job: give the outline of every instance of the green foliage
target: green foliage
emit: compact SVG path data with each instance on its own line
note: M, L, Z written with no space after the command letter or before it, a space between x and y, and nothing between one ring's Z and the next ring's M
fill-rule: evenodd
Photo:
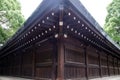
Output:
M13 10L20 10L21 9L20 4L17 0L0 0L0 11L4 11Z
M0 26L0 43L4 43L5 39L6 41L7 36L2 28Z
M2 44L12 36L19 28L23 23L24 22L24 18L22 14L21 15L21 10L20 3L16 0L0 0L0 44Z
M105 31L111 36L114 41L116 41L120 46L120 0L113 0L111 4L109 4L109 6L107 8L108 14L105 21L106 21L104 27Z

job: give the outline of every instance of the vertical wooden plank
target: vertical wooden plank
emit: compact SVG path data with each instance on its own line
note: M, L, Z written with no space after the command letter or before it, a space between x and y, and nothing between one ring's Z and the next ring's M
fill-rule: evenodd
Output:
M99 56L99 73L101 78L103 74L102 73L102 67L101 60L101 56L100 52L97 51L97 52Z
M113 73L115 76L115 58L113 56Z
M56 67L57 59L57 43L55 39L53 39L51 43L52 43L53 47L52 58L52 80L56 80L57 75L56 71L57 73L56 69L57 71L57 65Z
M118 74L119 76L119 60L117 58L117 62Z
M110 76L109 64L109 58L107 53L107 66L108 72L108 76Z
M119 67L119 58L118 61L118 76L120 74Z
M33 56L32 65L32 78L36 77L35 76L35 67L36 63L35 65L36 54L36 50L35 49L37 48L33 48L32 52Z
M23 76L22 72L23 68L22 69L23 65L23 57L24 51L22 51L21 54L21 61L20 66L21 64L20 72L21 78Z
M119 75L120 73L120 59L118 59L118 63Z
M89 75L88 77L89 73L88 75L88 58L87 47L85 47L84 50L85 55L85 59L86 71L86 77L88 80Z
M59 7L60 12L59 17L59 32L58 36L59 35L57 43L58 42L57 44L58 46L58 65L57 76L57 80L64 80L64 49L63 38L64 40L63 33L63 23L64 25L63 21L63 17L64 13L63 15L64 11L63 12L64 8L64 7L62 3L61 4Z
M12 73L14 77L15 75L15 54L13 54L13 73Z
M57 76L57 80L64 80L64 45L62 40L60 38L58 41L58 67Z

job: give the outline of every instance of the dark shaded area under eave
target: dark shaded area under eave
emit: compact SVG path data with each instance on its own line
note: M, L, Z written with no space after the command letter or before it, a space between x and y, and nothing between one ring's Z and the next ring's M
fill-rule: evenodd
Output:
M12 46L13 44L14 43L24 36L25 33L30 31L31 28L36 27L33 25L36 25L38 21L41 21L45 16L46 15L51 12L51 10L50 12L51 8L56 9L55 12L56 10L56 14L59 15L59 6L62 5L67 8L64 8L69 10L67 11L71 10L69 11L73 12L74 15L76 15L76 17L82 20L82 22L86 24L86 26L88 26L90 30L91 30L98 35L99 35L104 42L106 47L108 48L106 49L110 49L110 51L118 57L120 58L120 47L113 41L111 39L104 31L97 22L93 18L88 12L79 0L43 0L43 2L41 4L31 16L24 24L16 33L10 40L5 43L7 44L3 44L5 45L0 49L0 55L6 54L5 49L6 51L6 49L10 50L12 49L7 49ZM52 34L48 36L54 36L55 33L59 32L57 29L54 34L53 32ZM56 25L60 26L58 25L59 23L59 21L55 23L57 24ZM16 48L17 51L17 48L16 47L17 46L13 46L13 48ZM100 40L98 43L102 43ZM63 20L66 22L67 22L67 20ZM69 32L67 31L62 31L65 32ZM93 43L91 42L90 42L91 44ZM58 20L60 19L55 19ZM68 25L63 25L66 26ZM70 7L71 9L69 9ZM56 16L58 17L60 16ZM102 47L102 44L101 45Z

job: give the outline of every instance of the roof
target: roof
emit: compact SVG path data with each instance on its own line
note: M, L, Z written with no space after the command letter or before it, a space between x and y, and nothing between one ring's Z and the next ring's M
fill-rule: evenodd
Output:
M10 40L9 39L0 50L0 56L3 57L20 49L23 49L32 45L43 42L45 40L54 37L54 35L58 34L62 34L61 33L78 39L88 44L90 44L103 50L119 58L120 58L120 47L109 37L95 20L85 8L79 0L43 0L43 1L38 7L35 11L28 19L23 25ZM60 33L61 26L62 24L62 30Z

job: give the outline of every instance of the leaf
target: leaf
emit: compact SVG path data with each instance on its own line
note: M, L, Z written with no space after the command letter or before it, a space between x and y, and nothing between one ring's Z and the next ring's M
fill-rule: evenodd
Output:
M19 0L0 0L0 44L4 44L4 42L10 38L20 27L23 23L25 21L23 16L21 12L21 7L19 2L17 1Z
M109 4L107 8L108 14L106 17L104 28L104 30L111 36L109 37L113 37L112 38L115 42L120 43L120 5L119 7L120 3L120 0L113 0L112 3ZM120 44L119 43L119 45L120 45Z

